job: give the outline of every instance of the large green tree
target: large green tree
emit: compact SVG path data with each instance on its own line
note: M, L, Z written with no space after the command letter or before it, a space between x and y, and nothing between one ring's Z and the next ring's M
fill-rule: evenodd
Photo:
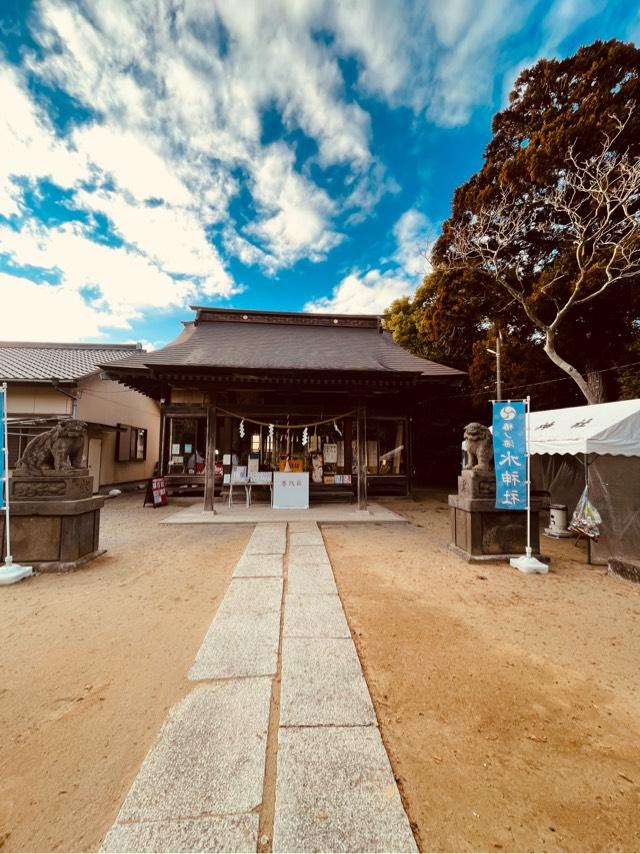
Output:
M486 347L499 328L505 337L506 385L570 376L589 401L603 400L602 370L632 361L640 314L640 245L638 236L640 128L640 52L633 44L596 42L563 61L543 60L521 73L510 96L509 106L494 117L492 140L486 150L483 168L455 192L451 215L432 254L437 269L419 288L414 300L392 305L388 322L398 340L418 352L468 364L475 389L481 390L488 380Z

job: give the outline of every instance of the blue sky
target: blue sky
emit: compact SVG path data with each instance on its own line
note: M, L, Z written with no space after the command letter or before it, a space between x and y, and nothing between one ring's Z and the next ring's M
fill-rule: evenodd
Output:
M640 41L640 11L629 0L422 0L268 0L2 0L0 16L0 339L141 341L155 347L175 337L191 303L262 309L379 312L398 296L414 292L426 269L425 253L447 214L454 188L480 167L493 113L502 106L518 70L544 56L564 56L599 37Z

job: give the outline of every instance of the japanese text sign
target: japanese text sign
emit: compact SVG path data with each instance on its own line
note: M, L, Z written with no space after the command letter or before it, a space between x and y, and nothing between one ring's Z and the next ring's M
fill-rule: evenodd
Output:
M309 505L309 472L289 473L273 472L273 495L272 506L277 509L307 509Z
M509 403L497 402L493 403L493 438L496 484L496 507L500 509L523 510L527 508L527 459L526 436L526 404L523 400Z

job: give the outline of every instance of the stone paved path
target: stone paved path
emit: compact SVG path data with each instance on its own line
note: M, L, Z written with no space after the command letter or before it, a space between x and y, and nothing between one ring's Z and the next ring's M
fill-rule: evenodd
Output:
M290 522L288 531L285 523L257 525L188 676L197 683L189 694L171 710L103 844L102 851L257 851L291 852L296 851L417 851L378 728L376 717L335 584L321 532L314 522Z

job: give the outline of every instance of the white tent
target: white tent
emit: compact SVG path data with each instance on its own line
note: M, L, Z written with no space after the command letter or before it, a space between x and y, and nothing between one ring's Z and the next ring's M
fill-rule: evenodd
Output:
M531 413L529 427L529 449L531 454L606 454L628 456L640 456L640 400L636 399Z
M589 488L589 497L602 516L601 538L593 546L591 553L595 562L606 563L610 556L640 559L640 400L632 400L529 413L529 448L531 455L531 476L533 488L549 490L552 503L566 504L571 514L587 482Z

